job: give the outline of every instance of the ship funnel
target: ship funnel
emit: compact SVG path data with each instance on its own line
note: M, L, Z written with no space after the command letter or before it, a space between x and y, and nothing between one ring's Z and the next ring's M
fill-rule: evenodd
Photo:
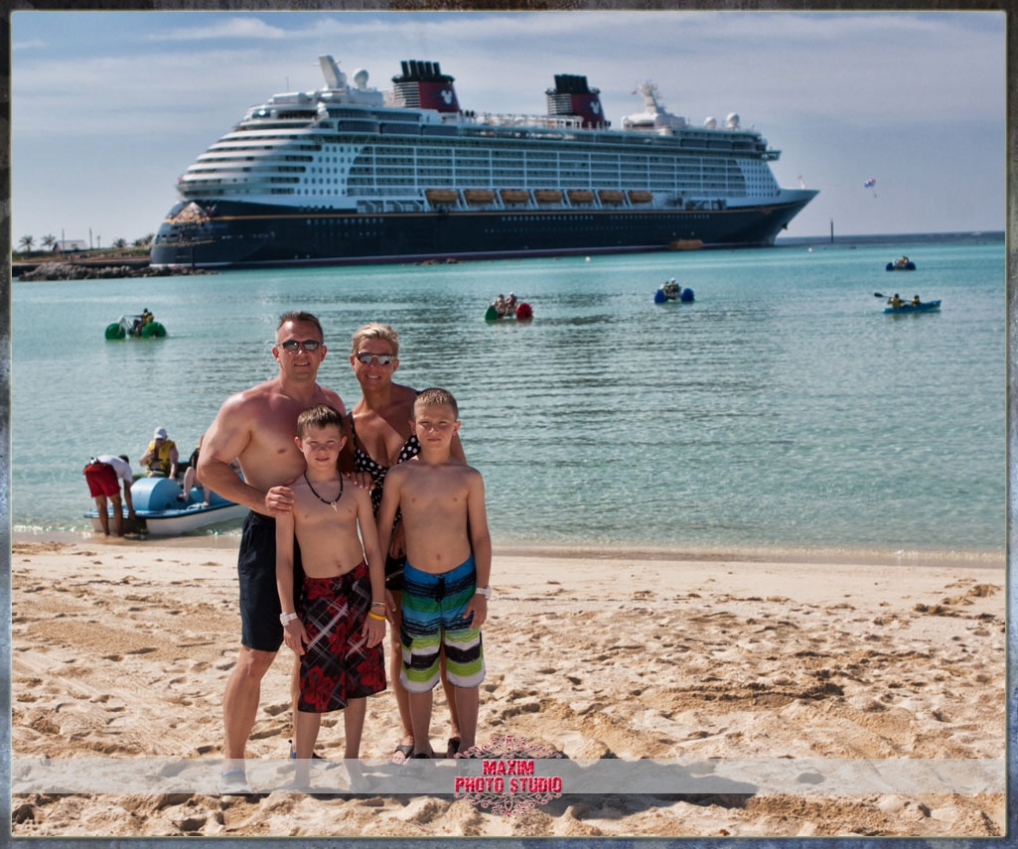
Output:
M340 89L345 87L346 83L345 75L340 71L337 64L331 55L319 56L320 65L325 79L327 89Z
M453 84L454 77L442 74L438 62L411 60L401 61L402 75L393 78L395 100L402 105L411 108L431 109L439 112L452 113L460 112Z
M582 125L586 128L600 128L607 127L599 97L599 89L589 87L586 76L558 74L554 76L556 87L546 91L548 112L549 116L573 116L582 118Z

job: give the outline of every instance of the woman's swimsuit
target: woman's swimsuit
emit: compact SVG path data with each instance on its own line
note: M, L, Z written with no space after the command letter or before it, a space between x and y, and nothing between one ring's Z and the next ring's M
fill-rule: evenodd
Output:
M385 478L390 467L379 464L361 448L357 441L353 417L351 413L350 422L354 454L354 467L357 472L367 472L371 477L375 487L371 491L373 511L376 517L381 503ZM386 587L391 590L402 590L402 574L404 557L392 558L386 553L386 562L385 567ZM420 444L416 434L411 434L402 447L396 462L397 465L407 461L420 454ZM401 519L401 513L398 509L392 526L394 531Z

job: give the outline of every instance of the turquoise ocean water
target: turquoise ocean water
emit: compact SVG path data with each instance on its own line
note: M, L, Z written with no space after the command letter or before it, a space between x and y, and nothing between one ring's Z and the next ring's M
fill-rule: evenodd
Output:
M92 505L80 469L94 453L128 453L135 465L156 425L165 426L186 458L227 395L275 374L270 349L278 313L300 307L321 316L330 350L318 376L351 406L360 395L347 359L352 330L371 319L395 325L403 344L397 381L417 387L445 385L461 402L462 438L469 460L485 475L490 526L496 544L633 545L644 547L797 547L1003 551L1005 536L1005 256L1003 239L844 239L763 249L409 266L246 271L150 280L13 283L12 517L15 530L84 530L83 511ZM105 342L105 325L147 306L170 332L164 340ZM481 317L490 298L511 291L534 306L534 322L486 324ZM886 317L874 292L943 300L941 313ZM693 304L653 304L654 288L670 276L697 293ZM916 273L887 272L884 263L905 252L918 264Z

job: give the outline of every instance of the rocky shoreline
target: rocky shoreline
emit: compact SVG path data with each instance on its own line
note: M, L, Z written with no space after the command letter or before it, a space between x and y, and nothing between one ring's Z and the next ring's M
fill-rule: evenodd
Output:
M141 278L186 275L198 275L214 273L201 268L191 269L172 269L165 267L118 265L84 265L76 263L60 263L48 262L40 264L33 269L15 273L21 282L135 278Z

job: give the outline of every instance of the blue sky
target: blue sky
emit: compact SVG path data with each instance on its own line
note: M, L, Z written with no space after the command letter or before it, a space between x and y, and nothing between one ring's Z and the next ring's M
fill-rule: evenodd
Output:
M130 241L155 231L176 199L175 182L193 160L240 119L247 108L281 91L313 90L324 85L316 57L330 52L346 73L367 68L372 86L388 89L402 59L436 60L453 77L462 109L539 114L545 112L545 93L556 73L585 74L600 91L606 115L616 127L624 114L642 111L642 100L631 93L645 79L656 83L666 108L697 123L735 111L783 154L772 167L781 186L805 184L822 192L790 225L788 236L827 235L832 218L838 235L1005 229L1005 15L1001 12L933 13L899 12L764 12L388 13L362 12L18 12L12 12L12 237L62 235L108 245L119 236ZM862 184L875 177L876 195Z

